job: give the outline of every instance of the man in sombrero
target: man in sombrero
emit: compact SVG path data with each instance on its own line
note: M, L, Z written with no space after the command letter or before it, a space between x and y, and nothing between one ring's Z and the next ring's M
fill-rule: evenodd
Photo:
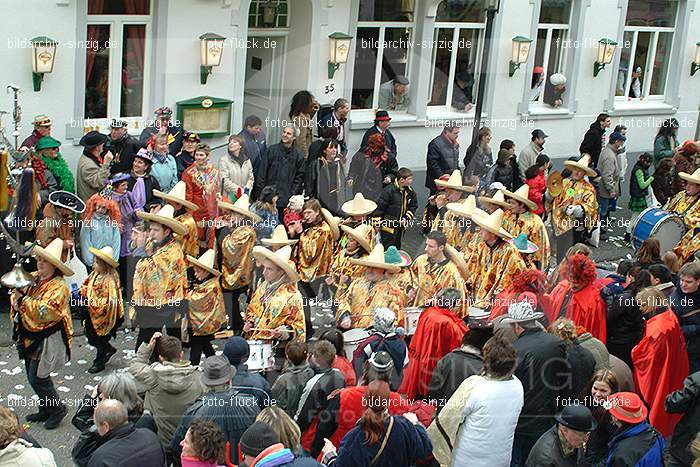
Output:
M561 192L552 201L552 225L556 239L557 257L558 262L563 259L567 250L576 243L585 243L592 233L598 226L598 205L595 188L584 176L595 177L596 173L590 166L590 158L589 154L585 154L577 161L565 161L565 166L571 170L571 176L563 180Z
M65 191L54 191L49 196L49 201L43 209L43 219L39 221L36 227L36 239L39 245L45 247L57 238L63 239L64 250L62 254L62 260L66 262L69 251L75 246L77 235L77 228L76 214L80 214L84 212L86 208L86 204L79 197L72 193Z
M460 250L466 245L471 234L468 224L464 222L463 218L448 210L447 205L451 203L463 202L464 194L473 193L476 189L475 187L462 184L462 176L460 170L454 170L447 180L439 179L435 179L435 186L442 192L436 196L436 200L437 214L432 221L432 230L441 230L447 237L448 244Z
M499 209L490 214L477 211L471 218L479 226L479 239L475 242L472 250L466 253L468 277L473 279L468 285L470 305L482 309L489 309L492 301L500 292L509 288L513 277L525 269L525 264L516 248L507 241L513 236L503 228L504 211Z
M347 217L339 223L350 228L355 228L362 224L369 224L368 216L374 212L377 208L377 204L373 201L366 199L361 192L358 192L353 199L344 203L341 207L342 211ZM346 247L347 239L347 232L342 230L340 239L336 250L336 254ZM373 246L375 242L375 229L364 230L367 242Z
M700 232L695 232L700 225L700 168L692 174L681 172L677 175L686 182L685 190L678 193L668 202L664 209L683 218L684 223L687 229L679 244L674 248L674 252L683 263L692 258L694 253L700 249Z
M54 388L51 373L63 367L70 357L73 329L70 308L70 293L63 276L73 276L73 272L61 259L65 241L57 237L45 247L37 245L30 251L37 261L37 271L33 273L34 281L29 287L22 289L13 289L11 296L11 321L13 325L13 338L16 343L20 358L24 360L28 381L38 398L39 412L27 416L28 422L45 422L45 429L55 429L68 411Z
M167 193L154 189L153 195L164 200L168 204L173 205L175 219L187 228L187 232L183 235L175 235L175 238L181 246L184 254L196 257L199 255L200 247L198 236L197 224L192 214L198 207L196 204L186 199L186 183L179 180L171 190Z
M325 279L327 285L336 290L334 294L336 300L346 292L352 280L362 276L364 272L364 267L351 263L349 259L360 259L370 253L373 246L367 239L369 231L373 230L371 226L367 224L361 224L354 228L342 224L340 227L346 239L346 247L334 256L329 272Z
M371 325L373 317L372 310L382 307L391 309L396 314L398 326L403 326L404 320L403 309L405 305L403 300L404 294L387 278L386 271L400 272L401 266L387 263L384 256L384 248L381 244L377 244L368 255L358 259L350 259L350 263L365 267L365 271L363 276L352 281L346 293L341 297L337 297L338 307L336 315L339 328L346 330L352 328L365 328Z
M476 200L476 196L470 194L467 198L453 203L448 203L446 207L448 211L446 218L449 218L449 224L453 227L446 231L443 231L447 237L447 243L462 253L471 249L471 245L478 239L476 224L471 219L472 214L478 211Z
M535 261L538 267L546 270L549 266L550 246L549 237L542 219L534 212L537 208L537 204L528 198L529 192L529 186L524 184L514 192L507 190L502 190L510 207L505 212L504 223L503 227L507 231L515 238L524 233L530 241L538 247L535 253Z
M184 235L187 231L186 227L175 219L173 206L168 204L154 213L139 211L136 216L148 222L148 236L154 249L152 253L146 251L146 232L135 232L136 247L132 255L138 259L134 272L132 302L134 308L136 321L140 328L136 343L137 350L142 343L148 343L155 332L160 331L165 324L169 336L180 337L179 321L186 309L187 283L186 264L180 244L175 240L175 235Z
M262 238L260 241L261 244L273 251L275 251L280 248L284 246L291 246L295 245L299 241L296 239L290 239L287 233L286 229L283 224L278 224L273 231L271 236L268 238Z

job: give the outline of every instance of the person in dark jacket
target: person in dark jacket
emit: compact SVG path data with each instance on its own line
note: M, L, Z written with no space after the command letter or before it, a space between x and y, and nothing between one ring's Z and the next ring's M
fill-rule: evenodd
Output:
M340 148L339 155L344 163L348 148L347 131L347 117L350 111L350 102L344 98L337 98L333 105L332 111L327 112L322 116L317 117L318 122L317 125L319 138L327 138L331 137L338 140ZM323 136L322 128L333 130L334 136ZM311 149L308 154L311 155Z
M519 180L519 174L517 164L515 163L514 146L511 150L503 148L499 149L498 155L495 164L490 168L486 178L487 178L487 185L497 182L501 183L508 191L515 191L515 179Z
M566 361L568 367L566 373L567 380L560 393L562 397L568 400L574 400L578 398L594 373L596 361L591 352L587 349L580 345L577 339L577 332L576 325L570 319L562 318L558 318L549 326L549 332L560 338L566 345Z
M598 159L603 148L603 143L605 136L605 130L610 127L612 121L607 113L601 113L592 124L584 136L578 149L581 154L589 154L591 157L591 165L594 167L598 165Z
M562 106L563 102L563 95L566 90L565 85L567 81L567 77L560 73L555 73L550 76L548 82L545 86L543 98L543 102L555 108Z
M131 169L134 156L141 147L139 141L128 133L127 126L127 122L123 120L112 119L109 128L110 132L103 148L103 157L107 152L111 152L114 157L110 165L110 175L127 172Z
M167 107L160 107L154 111L156 118L154 124L144 128L139 138L139 142L140 146L145 148L148 144L152 136L162 131L168 135L169 150L168 154L178 154L182 148L183 132L182 128L171 121L173 112L171 108Z
M231 385L235 389L242 393L250 395L256 398L259 408L269 406L272 402L270 385L266 379L258 373L249 371L246 362L250 354L250 348L248 342L240 336L232 336L227 341L224 347L223 353L227 358L235 370Z
M665 442L662 435L652 426L647 422L648 410L646 406L637 394L629 392L618 392L608 397L608 410L612 417L614 423L619 427L609 445L608 455L605 464L609 467L650 466L663 466Z
M178 179L182 179L182 173L194 163L194 158L197 147L201 140L198 134L187 131L186 130L184 133L182 150L177 154L175 156Z
M285 370L273 384L271 390L276 406L285 411L292 419L298 410L299 401L306 383L316 374L307 361L307 346L305 342L298 340L293 340L285 345L285 351L287 362Z
M532 449L525 464L526 467L576 467L582 463L584 456L584 447L591 431L596 430L597 424L590 410L586 407L577 403L566 406L555 418L558 423L542 435Z
M353 156L349 170L347 184L353 189L353 196L361 192L367 200L376 201L385 186L390 184L394 181L398 168L398 163L394 154L390 151L381 135L375 133L369 137L367 144Z
M683 417L676 426L670 442L670 456L666 463L666 467L689 466L693 465L694 457L690 451L690 445L700 430L700 370L686 378L682 389L675 391L667 396L665 402L665 410L670 413L682 413Z
M654 179L651 185L654 196L663 207L677 192L674 186L673 163L672 161L666 159L660 161L653 174Z
M137 204L144 207L147 212L152 204L160 204L159 199L155 198L153 192L155 190L161 190L158 180L153 177L150 172L153 161L151 153L145 149L140 149L133 159L130 175L127 185L127 190L132 193L132 199L137 200ZM138 183L141 179L143 183Z
M264 187L270 185L276 188L278 195L277 206L280 213L285 209L291 196L302 194L304 187L305 164L303 152L293 143L299 131L295 126L289 125L283 129L280 143L271 146L262 157L258 171L254 176L254 199L258 197Z
M478 177L482 188L486 185L485 177L489 169L493 164L492 151L490 145L492 138L492 130L486 126L479 129L477 141L468 148L463 161L465 166L464 177L465 185L469 177Z
M450 174L455 170L460 169L459 164L459 145L458 140L460 128L449 122L443 129L441 134L429 142L428 146L426 160L426 174L425 187L429 189L431 196L438 191L434 181L444 174Z
M364 133L360 146L361 150L367 147L370 137L374 134L380 134L383 138L388 152L392 154L395 159L397 156L397 148L395 138L389 129L390 125L391 119L387 111L383 110L376 111L374 125Z
M243 137L245 141L245 149L246 153L250 159L253 167L254 177L257 178L260 165L263 157L267 152L266 137L262 130L262 121L257 115L251 115L245 118L244 127L238 135Z
M401 250L402 237L403 233L410 225L415 218L417 207L417 196L412 187L413 179L413 172L407 168L400 168L397 173L395 181L384 188L377 201L377 208L373 214L380 226L381 243L387 248L392 245Z
M318 199L323 207L327 209L335 216L341 216L340 206L345 202L345 173L343 165L339 158L339 142L334 139L326 139L321 142L317 156L311 160L311 153L306 164L305 189L304 193L306 197Z
M136 465L159 467L166 465L166 459L165 452L156 434L149 430L136 427L128 421L128 415L127 410L121 402L113 399L104 399L96 407L94 417L97 430L102 439L102 444L92 455L88 463L88 467L130 467Z
M524 405L516 428L513 448L512 465L523 465L536 442L553 424L560 390L565 386L566 364L566 346L558 337L547 333L537 321L543 317L544 313L535 311L529 302L519 302L509 306L507 316L500 323L510 325L517 338L514 344L518 353L518 363L514 374L521 381L524 391Z
M261 421L257 421L247 429L241 438L240 443L240 448L242 455L242 461L241 465L251 466L256 465L265 465L281 467L323 467L318 462L311 458L305 457L298 457L293 453L291 449L285 447L281 441L279 436L269 424Z
M671 308L677 316L684 335L690 368L690 374L694 373L700 369L700 263L696 262L692 262L684 265L679 272L679 286L671 296Z

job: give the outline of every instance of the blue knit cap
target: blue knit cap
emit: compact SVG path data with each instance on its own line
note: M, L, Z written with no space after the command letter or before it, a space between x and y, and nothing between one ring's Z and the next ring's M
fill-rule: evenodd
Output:
M232 336L227 341L224 347L223 353L228 359L231 365L235 366L245 362L249 358L250 349L247 341L239 336Z

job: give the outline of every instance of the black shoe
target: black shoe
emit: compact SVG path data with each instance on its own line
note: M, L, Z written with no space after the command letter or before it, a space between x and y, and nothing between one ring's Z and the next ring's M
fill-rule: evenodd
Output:
M49 413L40 411L40 412L27 415L26 417L26 421L29 422L45 422L49 417Z
M117 353L117 349L110 345L109 344L109 349L103 357L102 360L103 363L107 363L110 359L111 357Z
M44 424L45 429L50 430L54 429L58 427L62 419L67 415L68 411L65 406L60 406L56 411L50 414L48 418Z
M99 373L105 369L105 365L103 361L94 360L93 365L86 371L91 374Z
M628 243L632 242L631 241L631 237L630 233L625 233L624 237L624 241Z

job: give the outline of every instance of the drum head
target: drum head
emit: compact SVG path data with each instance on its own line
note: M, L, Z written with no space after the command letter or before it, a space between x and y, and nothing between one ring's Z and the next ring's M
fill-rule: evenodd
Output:
M670 215L655 225L651 232L651 236L657 239L660 244L660 252L672 251L679 243L685 232L685 225L681 217L674 215Z

